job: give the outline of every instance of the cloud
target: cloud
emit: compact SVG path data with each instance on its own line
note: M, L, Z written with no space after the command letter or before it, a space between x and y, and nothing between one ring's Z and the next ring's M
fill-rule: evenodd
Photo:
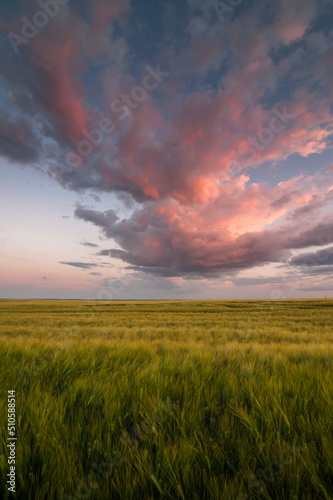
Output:
M290 209L297 206L299 200L308 199L310 205L309 214L321 207L325 207L330 199L325 194L314 204L312 196L302 194L301 190L295 190L295 182L282 183L278 188L264 190L258 187L250 189L240 189L237 197L237 183L220 186L221 190L213 201L211 207L204 205L193 213L190 206L184 214L184 207L177 203L152 202L148 206L134 212L130 218L120 220L113 210L101 212L77 205L75 216L100 227L105 237L114 240L118 247L100 251L99 255L117 258L129 264L131 269L141 269L153 274L164 276L199 275L209 275L233 272L268 263L287 261L291 254L291 250L314 245L321 246L326 245L333 236L333 223L324 221L311 224L297 212L298 208L290 211L289 221L279 225L272 224ZM293 195L272 209L272 198L281 199L280 192L285 192L288 188ZM234 195L229 198L229 188ZM248 217L244 211L248 206Z
M6 114L1 116L0 121L0 155L11 161L23 164L26 164L35 162L39 160L40 143L33 131L34 123L32 120L29 124L29 121L22 118L15 120Z
M61 260L60 264L67 265L83 269L90 269L96 267L98 267L98 264L92 263L73 262L62 262Z
M302 276L311 276L315 277L317 276L321 276L325 277L322 279L326 279L332 275L333 271L333 266L331 265L327 265L329 266L320 266L314 267L316 266L302 267L296 269L301 273Z
M299 236L290 236L290 247L297 249L303 248L311 246L322 246L327 245L333 243L333 224L330 220L329 222L320 222L312 227L313 228L303 230Z
M90 247L93 248L98 248L99 246L99 245L89 242L81 242L80 244L84 246Z
M91 274L89 275L96 276L102 276L102 274L97 272L93 272L88 274Z
M45 276L41 279L43 280L47 280L49 278Z
M275 284L279 284L283 283L283 278L279 277L273 277L263 278L259 277L257 278L236 278L232 280L233 284L237 286L238 287L249 286L268 285Z
M101 199L96 195L94 194L92 194L90 195L93 200L97 203L101 203Z
M333 283L330 285L324 286L320 285L316 286L303 288L302 291L311 292L329 292L329 291L333 292Z
M297 266L312 267L333 265L333 247L329 247L321 250L315 251L317 252L304 253L294 257L288 262L291 265Z

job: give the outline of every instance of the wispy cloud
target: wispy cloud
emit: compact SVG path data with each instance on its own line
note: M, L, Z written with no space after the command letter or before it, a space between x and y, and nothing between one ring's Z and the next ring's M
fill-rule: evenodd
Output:
M99 246L99 245L89 242L81 242L80 244L84 246L90 247L93 248L98 248Z
M62 262L61 260L60 264L66 265L83 269L91 269L99 266L97 265L99 264L92 263L74 262Z

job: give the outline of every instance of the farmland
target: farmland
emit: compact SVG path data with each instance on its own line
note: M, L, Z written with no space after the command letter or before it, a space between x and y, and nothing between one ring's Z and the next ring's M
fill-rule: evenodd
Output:
M120 302L56 301L0 301L0 338L1 364L0 383L2 436L0 454L0 490L5 499L12 497L7 488L7 391L16 390L16 498L33 500L90 499L148 500L153 499L211 500L260 498L273 499L328 499L333 497L333 299L322 300L248 301L136 301Z

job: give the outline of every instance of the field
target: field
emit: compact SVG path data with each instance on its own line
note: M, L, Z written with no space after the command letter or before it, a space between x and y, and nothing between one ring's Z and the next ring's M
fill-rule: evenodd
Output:
M333 499L333 299L289 301L154 301L146 302L0 301L1 401L0 497L32 500L89 499L147 500L154 499L210 500L263 498L268 499ZM16 493L14 497L7 489L7 390L16 390Z

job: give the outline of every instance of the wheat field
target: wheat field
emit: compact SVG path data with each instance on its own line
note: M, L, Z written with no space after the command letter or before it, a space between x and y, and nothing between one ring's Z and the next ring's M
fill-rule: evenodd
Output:
M333 499L333 357L333 299L322 300L248 301L129 301L125 302L51 301L0 301L1 324L0 329L1 367L0 382L2 434L0 456L0 488L4 499L10 498L35 500L90 499L148 500L153 499L211 500L230 499ZM7 490L7 394L8 390L16 390L16 493L13 497Z

